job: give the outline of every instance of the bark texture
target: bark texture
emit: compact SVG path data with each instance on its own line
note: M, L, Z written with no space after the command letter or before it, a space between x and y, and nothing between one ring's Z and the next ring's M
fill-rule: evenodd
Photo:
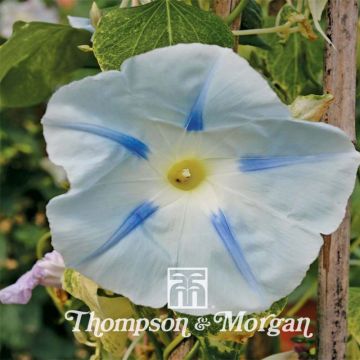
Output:
M319 345L318 360L337 360L346 359L348 286L350 227L350 215L348 207L344 220L336 232L324 237L324 245L319 258L319 283L318 306ZM355 101L356 69L357 5L356 0L330 0L328 7L328 29L327 34L335 46L326 45L325 60L324 90L334 95L335 100L324 117L324 121L343 129L354 142L355 140Z
M239 2L239 0L214 0L214 10L216 14L222 18L226 18L236 6ZM231 29L234 30L239 30L240 26L241 17L238 17L231 25ZM238 44L239 40L237 36L235 36L234 39L234 44L233 51L237 53Z

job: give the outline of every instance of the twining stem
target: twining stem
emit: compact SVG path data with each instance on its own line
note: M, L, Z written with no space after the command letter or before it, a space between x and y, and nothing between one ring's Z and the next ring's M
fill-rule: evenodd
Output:
M248 0L241 0L234 9L224 20L225 23L230 25L235 19L239 17L245 8L248 2Z
M123 357L122 360L128 360L131 355L137 344L141 341L145 334L145 332L144 332L139 335L139 336L134 339L128 348Z
M246 30L242 30L232 31L233 35L237 36L252 35L266 34L275 33L287 33L285 34L297 32L301 29L297 26L293 27L291 27L292 23L290 22L286 22L285 24L277 26L266 28L250 29Z
M161 331L163 330L159 330L158 333L158 335L160 339L165 345L166 346L167 346L171 343L171 339L168 333L166 332Z
M157 360L163 360L162 346L156 337L151 331L147 330L146 329L146 333L150 341L154 347L154 354ZM137 318L140 318L141 317L140 312L141 307L136 305L137 304L132 304L132 307L135 314Z
M298 0L297 3L297 12L300 13L302 12L303 4L303 0Z
M157 360L162 360L163 358L161 345L152 332L148 331L147 330L147 334L150 340L150 341L154 347L155 355Z
M167 360L172 352L184 339L184 338L181 333L179 335L175 337L173 341L165 348L164 353L164 360Z
M197 353L200 346L200 342L201 341L197 340L192 348L186 355L183 359L184 360L192 360Z
M36 248L36 253L37 259L41 259L44 255L44 249L46 248L46 244L47 244L48 240L51 236L51 233L49 232L47 232L38 240Z

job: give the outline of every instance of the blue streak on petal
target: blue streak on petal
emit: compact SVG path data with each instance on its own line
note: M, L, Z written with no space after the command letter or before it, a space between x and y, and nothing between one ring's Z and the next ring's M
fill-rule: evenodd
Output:
M184 126L187 131L202 131L204 127L203 120L203 111L208 90L212 79L217 67L219 63L219 57L211 68L200 91L200 92L195 101L191 109L187 119Z
M229 254L232 258L237 268L242 275L254 291L260 295L263 294L256 279L245 257L240 245L235 237L231 227L228 222L226 217L224 213L219 209L218 213L212 213L211 221L215 229L222 241L225 247Z
M101 126L85 123L73 123L69 124L50 124L51 126L55 126L63 128L86 132L106 138L116 142L124 147L129 151L139 157L146 159L148 159L148 154L150 150L148 146L140 140L132 136Z
M97 249L83 259L75 265L79 265L101 255L113 247L117 244L139 226L158 210L159 207L154 205L152 202L144 202L134 209L127 217L122 223L119 228L115 231L111 237Z
M243 157L239 160L240 170L243 172L249 172L266 170L276 168L307 163L316 162L322 160L331 156L330 154L319 154L320 155L286 156L259 156Z

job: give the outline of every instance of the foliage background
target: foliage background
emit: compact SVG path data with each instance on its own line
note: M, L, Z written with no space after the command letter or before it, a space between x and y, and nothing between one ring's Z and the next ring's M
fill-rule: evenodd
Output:
M1 145L0 162L1 170L0 189L1 193L0 226L0 288L15 282L20 275L30 269L36 259L36 246L40 237L49 230L45 214L45 205L50 198L65 191L67 184L56 179L51 171L47 169L45 146L39 121L45 109L45 103L35 106L23 108L1 109L0 115L1 123L0 137ZM86 359L90 357L91 351L75 342L69 325L62 322L50 298L44 288L36 288L29 304L25 306L17 305L0 305L0 358L4 360L12 359L25 360ZM265 75L285 102L289 103L299 94L322 93L323 39L311 42L295 33L284 45L279 43L278 35L268 35L255 39L264 50L244 45L240 47L240 53L249 59L252 65ZM310 314L315 322L316 290L316 264L314 264L300 287L291 294L287 311L300 311L304 314ZM351 286L360 286L360 186L358 181L353 197L352 209ZM62 22L66 23L66 15L87 16L91 5L91 0L44 0L47 5L57 9ZM293 345L283 336L272 340L270 347L272 351L288 349ZM357 89L357 135L360 142L360 87ZM263 24L272 24L274 17L264 13L259 18L258 28ZM97 0L100 8L118 4L116 0ZM275 15L277 7L281 1L270 1L270 15ZM78 77L98 70L90 66L73 76Z

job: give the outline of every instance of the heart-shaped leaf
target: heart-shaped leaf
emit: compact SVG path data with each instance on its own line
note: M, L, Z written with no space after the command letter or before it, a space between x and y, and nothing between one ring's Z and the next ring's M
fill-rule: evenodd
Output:
M13 34L9 40L0 47L0 105L8 107L19 107L30 106L44 101L58 85L64 82L64 77L69 76L71 72L87 64L93 55L81 52L76 46L89 43L91 35L88 31L76 29L65 25L36 22L27 23L20 22L15 24Z
M197 43L214 44L226 47L233 47L233 36L227 25L218 17L210 13L176 0L156 0L146 5L130 8L118 8L108 11L101 19L95 33L93 47L95 55L102 69L106 70L119 69L122 62L128 58L151 50L156 48L174 45L178 43Z

